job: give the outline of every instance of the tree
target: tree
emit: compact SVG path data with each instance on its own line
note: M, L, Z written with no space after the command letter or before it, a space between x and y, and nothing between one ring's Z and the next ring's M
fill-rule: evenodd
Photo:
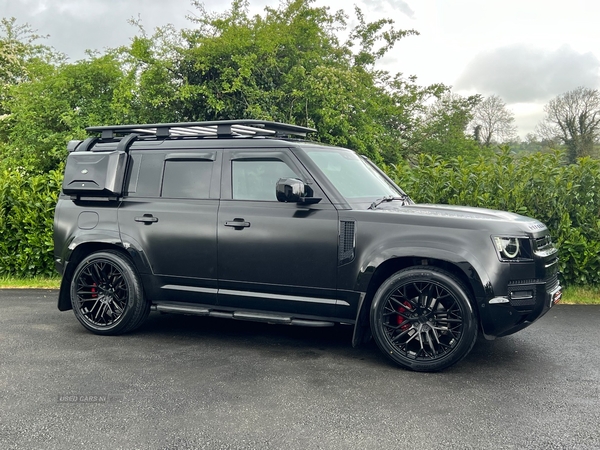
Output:
M58 55L50 48L36 42L45 37L36 34L34 30L27 24L22 25L18 25L15 17L9 19L5 18L0 19L0 84L7 85L17 84L28 79L29 71L28 65L32 60L39 59L47 61Z
M112 103L115 96L115 90L122 84L123 76L119 62L110 54L71 64L47 65L35 68L39 75L34 79L10 86L5 104L9 112L0 122L0 156L3 164L23 167L32 173L43 173L57 168L66 156L66 145L69 140L86 137L85 126L100 125L114 122Z
M73 63L50 57L53 53L35 43L37 38L28 27L15 29L14 21L6 24L5 41L22 56L21 73L3 88L0 115L0 160L11 159L10 164L41 172L52 170L63 160L67 140L85 136L84 127L110 123L142 123L254 118L278 121L313 127L319 131L310 138L326 143L354 149L378 162L395 163L407 155L421 151L455 155L473 151L473 140L465 136L465 127L471 117L472 99L440 100L444 108L432 109L427 106L432 98L440 98L449 89L443 85L419 86L414 78L375 69L376 62L401 39L418 33L413 30L395 30L392 18L367 23L360 9L355 10L356 26L349 28L343 11L331 12L328 7L314 7L314 0L284 0L275 8L266 7L263 14L250 16L247 0L233 0L228 11L218 14L207 13L201 3L194 2L200 9L192 29L177 30L170 26L159 28L149 37L138 21L131 21L140 29L129 45L100 54L89 54L87 59ZM343 43L340 35L349 36Z
M473 117L473 110L480 101L480 95L465 97L446 91L433 104L426 108L420 119L419 123L415 128L411 138L411 153L423 153L445 157L466 156L475 156L480 154L480 148L472 137L467 134L467 127Z
M347 32L348 41L341 43L336 32L347 28L345 15L340 11L331 14L327 7L314 7L312 0L283 0L277 8L266 8L263 15L249 16L246 0L234 0L229 11L218 15L207 13L199 3L200 13L195 20L197 28L182 31L183 43L173 45L175 57L171 72L172 82L162 81L166 86L176 86L177 120L213 120L233 118L253 118L286 122L315 127L319 132L313 138L328 143L352 148L377 160L396 161L400 156L400 142L391 117L404 118L411 109L406 104L417 101L398 79L374 68L374 64L401 38L417 33L412 30L395 30L391 19L367 23L359 9L356 10L357 26ZM142 67L141 81L146 72L156 67L161 58L145 58L156 62ZM146 97L141 88L139 98Z
M474 137L477 142L486 147L496 144L506 143L512 140L516 137L516 129L512 112L508 110L503 100L498 95L491 95L483 100L474 107L472 120L469 127L473 132Z
M600 92L596 89L591 89L583 87L579 87L574 90L558 96L549 102L544 108L546 115L544 119L538 126L538 134L548 140L556 140L563 143L567 150L567 158L569 163L574 163L578 157L593 155L595 151L595 146L600 137Z
M46 155L40 148L44 146L43 141L36 141L37 137L29 125L34 122L38 128L45 129L47 125L42 117L37 116L35 111L30 109L24 114L26 105L41 107L47 99L43 92L29 90L25 95L21 95L30 87L44 80L51 81L56 67L64 62L64 55L58 53L51 48L37 42L45 37L39 35L27 24L19 25L15 18L1 18L0 23L0 165L8 167L14 166L23 167L22 156L30 150L32 159L45 159ZM19 138L27 135L32 142L30 147L25 151ZM22 130L16 132L17 127ZM54 111L57 116L60 112Z
M63 59L63 55L57 53L47 46L38 43L39 39L46 38L37 34L28 24L18 25L16 18L0 18L0 117L8 112L5 104L9 97L8 91L10 87L33 79L39 74L37 69L44 70L46 66Z

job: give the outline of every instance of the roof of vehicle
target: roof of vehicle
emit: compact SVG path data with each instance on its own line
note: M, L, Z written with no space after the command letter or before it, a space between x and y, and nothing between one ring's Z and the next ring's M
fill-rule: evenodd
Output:
M89 127L85 130L94 133L101 133L101 139L111 139L119 135L125 135L134 133L140 136L148 136L160 138L179 137L255 137L259 136L274 137L298 136L305 137L308 133L317 131L315 129L300 126L269 121L250 119L238 119L230 120L195 122L146 124L118 125Z
M92 126L85 129L93 135L84 141L78 140L71 141L67 146L69 153L74 151L81 152L89 151L100 152L119 150L145 150L211 148L275 148L288 147L321 148L330 147L340 149L342 148L304 139L308 133L317 132L312 128L270 121L250 119L176 123L163 123L99 126ZM223 140L228 140L225 146Z

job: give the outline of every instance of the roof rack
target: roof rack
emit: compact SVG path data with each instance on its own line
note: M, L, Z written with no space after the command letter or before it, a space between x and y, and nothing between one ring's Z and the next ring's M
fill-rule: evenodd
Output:
M245 119L230 120L195 122L146 124L102 126L86 127L87 132L101 132L101 139L111 139L118 135L133 133L161 138L172 137L223 137L246 136L265 136L280 137L292 135L306 137L307 133L316 131L315 129L293 125L261 120Z

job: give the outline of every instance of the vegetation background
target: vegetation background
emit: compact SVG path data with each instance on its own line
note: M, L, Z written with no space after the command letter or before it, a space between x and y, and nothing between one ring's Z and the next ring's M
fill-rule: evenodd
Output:
M52 232L53 212L61 184L68 140L86 138L85 126L100 125L252 118L292 123L316 128L315 140L354 149L375 161L418 202L460 204L506 210L532 216L547 224L559 248L563 282L572 285L600 285L600 163L597 158L600 123L600 93L584 87L557 97L546 106L547 117L538 128L538 134L519 142L511 113L498 96L458 96L442 83L422 87L415 77L378 70L375 63L404 38L419 33L414 30L397 30L391 18L367 23L359 9L355 9L356 27L348 27L345 13L314 7L311 0L285 0L276 8L266 8L262 15L249 16L247 1L234 0L226 14L212 14L196 3L199 10L190 29L159 28L149 34L140 23L131 23L139 30L128 46L90 54L84 60L72 62L43 44L43 39L26 25L5 17L0 24L0 277L50 276L54 274Z

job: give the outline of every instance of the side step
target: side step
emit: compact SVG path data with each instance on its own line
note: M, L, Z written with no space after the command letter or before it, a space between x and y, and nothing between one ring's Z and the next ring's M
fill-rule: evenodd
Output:
M214 310L203 306L199 306L191 304L180 304L171 303L167 304L152 304L151 310L167 313L172 313L189 315L204 316L242 320L271 323L272 324L278 324L313 327L326 327L335 326L334 322L305 319L298 319L286 316L268 313L244 311L228 311Z
M210 314L210 309L196 306L192 305L168 304L157 304L151 306L151 310L155 310L160 312L171 313L177 313L189 315L193 315L206 316Z

